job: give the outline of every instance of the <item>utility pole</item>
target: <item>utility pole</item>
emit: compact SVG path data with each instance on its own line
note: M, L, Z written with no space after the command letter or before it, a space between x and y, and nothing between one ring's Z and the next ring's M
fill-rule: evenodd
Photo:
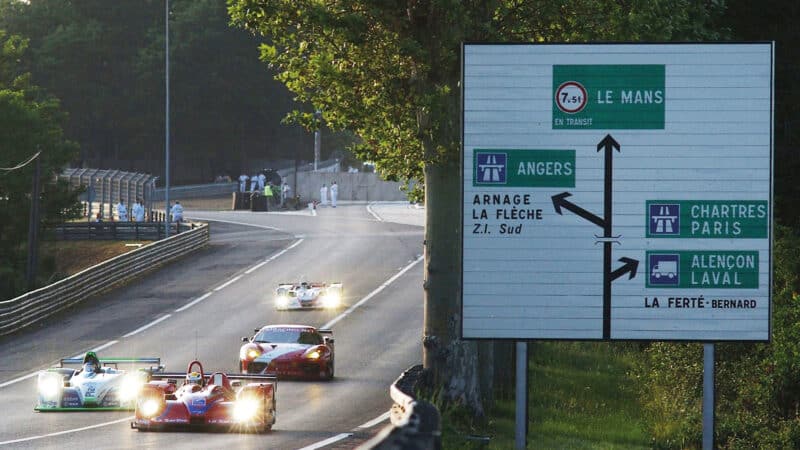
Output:
M170 227L170 207L169 202L170 180L170 118L169 61L169 0L165 0L165 87L166 91L165 100L165 238L169 237Z
M26 278L27 289L30 290L34 289L38 262L37 260L38 246L39 210L40 184L40 155L36 155L35 160L33 182L31 194L31 207L29 221L28 246Z

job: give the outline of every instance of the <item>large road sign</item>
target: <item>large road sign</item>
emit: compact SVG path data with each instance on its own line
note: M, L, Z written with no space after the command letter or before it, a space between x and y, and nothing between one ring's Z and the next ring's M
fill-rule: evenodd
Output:
M768 341L770 336L772 205L773 43L733 44L603 44L551 45L465 44L463 48L463 218L462 335L465 339L524 339Z

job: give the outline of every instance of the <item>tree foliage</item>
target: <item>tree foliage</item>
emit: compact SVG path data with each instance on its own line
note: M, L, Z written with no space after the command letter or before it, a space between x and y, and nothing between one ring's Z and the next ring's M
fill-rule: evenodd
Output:
M69 116L65 129L67 136L81 144L81 152L74 162L78 166L147 172L163 176L165 136L165 0L119 1L91 0L39 0L31 2L0 0L0 27L29 39L30 50L22 61L36 83L59 97ZM297 107L288 91L275 81L258 60L258 39L241 30L231 27L224 2L217 0L170 0L170 72L172 177L175 182L209 182L222 172L237 176L244 170L255 170L271 159L311 158L314 138L300 127L283 125L281 121L288 111ZM324 139L323 157L330 155L332 140Z
M458 341L459 322L460 248L459 168L460 134L460 46L463 41L581 42L593 40L662 40L711 39L719 36L709 28L720 12L719 2L696 2L688 0L633 0L622 2L607 0L474 1L448 0L228 0L232 22L272 40L261 47L261 55L282 81L301 100L323 111L326 122L333 128L353 130L364 142L355 151L361 158L376 162L377 169L387 178L424 180L426 211L424 364L433 371L445 399L466 403L479 414L482 410L478 385L478 345ZM314 118L310 113L296 113L297 119L312 127Z
M34 163L14 169L40 151L41 179L40 216L44 224L62 221L75 215L76 193L68 193L64 186L55 184L54 177L75 155L78 146L64 138L62 128L67 116L61 111L59 101L32 84L29 74L22 72L19 63L27 47L27 40L0 30L0 167L6 168L0 171L0 298L8 298L21 293L27 288L24 282L27 252L26 248L34 171Z

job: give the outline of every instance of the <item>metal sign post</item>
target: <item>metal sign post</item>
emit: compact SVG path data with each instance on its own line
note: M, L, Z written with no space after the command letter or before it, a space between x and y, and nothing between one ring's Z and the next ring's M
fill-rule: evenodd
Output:
M515 419L515 448L518 450L524 450L527 445L528 417L527 379L528 371L527 342L516 342L516 378L515 401L516 408Z
M715 345L707 342L704 346L703 394L703 407L702 411L703 417L703 430L702 445L703 450L713 450L715 447Z

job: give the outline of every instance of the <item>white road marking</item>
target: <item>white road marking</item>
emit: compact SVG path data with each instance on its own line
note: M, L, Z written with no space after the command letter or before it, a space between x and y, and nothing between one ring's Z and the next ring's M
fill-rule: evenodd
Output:
M383 218L382 218L372 209L372 205L376 204L374 203L369 203L366 208L368 213L372 215L377 221L382 222L383 222Z
M283 231L281 229L269 226L242 222L232 221L222 219L212 218L205 218L192 216L192 219L203 221L208 221L225 223L248 226L276 231Z
M313 216L317 216L317 213L316 208L313 208L309 211L311 211L311 215Z
M213 291L219 291L232 284L242 278L242 275L238 275L219 286L213 289Z
M39 372L38 371L24 376L23 376L0 384L0 388L5 387L30 378L37 376Z
M270 262L284 254L288 251L292 249L297 246L305 240L301 238L285 249L277 253L258 264L245 271L245 274L249 274L266 264Z
M302 448L298 450L315 450L334 443L349 437L353 434L351 433L342 433L330 438Z
M341 320L380 292L418 263L423 260L423 256L420 256L380 286L341 314L319 328L327 329L331 328L336 323Z
M98 352L115 344L119 342L117 340L113 340L106 343L95 348L88 350L94 352ZM86 352L83 352L72 357L72 359L76 359L81 357L85 355Z
M371 428L376 425L387 420L390 416L391 411L386 412L380 416L361 425L356 428Z
M47 434L34 436L12 440L0 442L0 445L5 445L41 439L56 436L78 432L101 427L133 420L135 416L131 416L122 419L101 423L80 428L51 433Z
M191 307L212 295L212 292L207 292L207 293L188 303L182 307L175 310L175 312L181 312Z
M147 324L127 334L123 335L123 338L126 338L132 336L153 326L159 323L164 320L168 319L171 315L172 314L168 314Z

